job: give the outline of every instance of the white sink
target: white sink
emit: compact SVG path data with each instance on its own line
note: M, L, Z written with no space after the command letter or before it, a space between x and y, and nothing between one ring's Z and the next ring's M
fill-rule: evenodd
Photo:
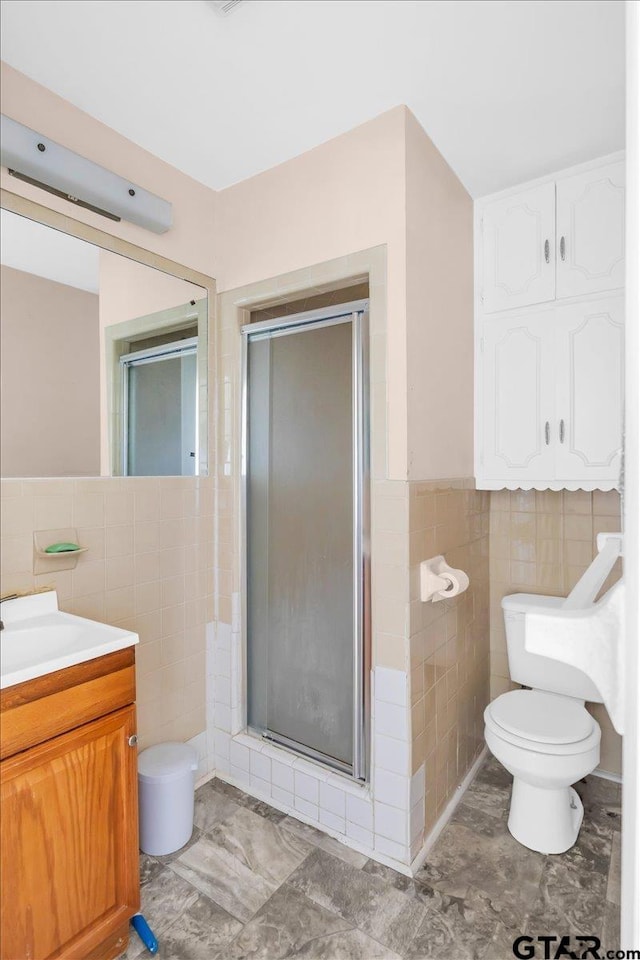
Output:
M59 611L56 591L3 601L0 605L0 616L5 627L0 633L0 688L7 687L138 644L138 635L132 632Z

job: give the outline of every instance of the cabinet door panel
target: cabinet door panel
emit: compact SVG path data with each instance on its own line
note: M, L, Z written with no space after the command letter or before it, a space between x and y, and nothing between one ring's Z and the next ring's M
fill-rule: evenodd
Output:
M482 294L484 312L492 312L516 308L553 299L555 295L555 187L552 182L486 205L482 214Z
M129 920L139 905L138 865L136 751L127 744L135 729L135 707L129 706L1 763L1 789L3 816L1 847L2 876L3 958L31 957L37 960L54 956L89 956L94 948Z
M558 244L557 267L557 297L571 297L619 288L624 284L624 162L618 161L557 182L557 230Z
M484 478L512 480L538 480L552 477L553 457L550 434L553 405L553 352L551 348L553 335L552 312L517 318L487 320L484 325L482 359L483 370L482 423L483 436L480 469ZM545 428L549 421L549 434Z
M556 313L559 375L556 390L556 403L558 426L556 468L558 478L562 480L618 480L620 467L624 389L624 298L615 297L589 303L559 307ZM563 435L559 434L562 420Z

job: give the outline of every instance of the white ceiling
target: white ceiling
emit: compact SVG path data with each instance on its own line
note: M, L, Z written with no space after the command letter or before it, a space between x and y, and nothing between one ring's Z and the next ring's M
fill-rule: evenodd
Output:
M216 190L282 162L400 103L407 103L471 193L478 196L624 146L624 5L622 0L248 0L227 17L218 16L206 0L2 0L2 58L158 156Z
M99 292L99 248L87 242L68 235L36 222L2 209L0 213L0 261L3 265L96 294Z

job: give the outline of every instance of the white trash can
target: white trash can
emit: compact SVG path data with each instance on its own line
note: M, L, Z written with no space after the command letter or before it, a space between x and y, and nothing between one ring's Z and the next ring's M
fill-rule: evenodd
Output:
M193 829L195 774L198 768L196 751L187 744L168 742L150 747L140 753L138 759L140 848L144 852L151 855L164 855L174 852L186 844L191 837Z

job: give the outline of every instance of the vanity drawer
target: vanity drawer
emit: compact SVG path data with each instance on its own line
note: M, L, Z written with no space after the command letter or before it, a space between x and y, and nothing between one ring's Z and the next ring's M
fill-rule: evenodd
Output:
M0 692L0 759L6 758L114 711L135 701L135 657L133 648L127 648L5 689Z

